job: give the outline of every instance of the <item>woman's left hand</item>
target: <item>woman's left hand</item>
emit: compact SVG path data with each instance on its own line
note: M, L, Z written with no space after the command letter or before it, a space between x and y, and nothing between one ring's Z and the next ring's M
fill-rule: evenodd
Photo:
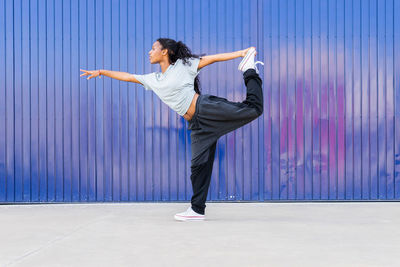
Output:
M247 52L251 47L248 48L243 50L241 50L241 57L244 57L245 56ZM255 55L257 55L257 51L256 51ZM254 46L253 48L255 48Z

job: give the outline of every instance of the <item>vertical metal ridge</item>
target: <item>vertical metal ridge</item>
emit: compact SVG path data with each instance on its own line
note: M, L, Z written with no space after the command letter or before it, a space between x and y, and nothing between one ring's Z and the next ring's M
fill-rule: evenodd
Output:
M305 54L306 39L305 30L305 0L303 0L302 3L302 27L303 31L302 40L302 91L302 113L303 118L302 129L302 134L303 140L302 138L303 146L303 174L302 172L303 180L303 186L302 188L303 198L296 197L296 199L305 199L306 197L306 171L307 167L306 152L306 141L305 136L306 120L305 107L305 102L304 97L305 99L306 81ZM296 129L296 133L298 131L297 127ZM297 157L296 159L296 166L297 164ZM297 78L297 73L296 75L296 80Z
M351 124L352 130L352 147L351 151L352 155L352 193L351 198L354 199L354 0L352 2L352 11L351 16L352 24L351 35L352 45L351 49L352 53L352 67L351 74L352 88L351 92L352 96L352 108L351 112L352 120L352 126Z
M87 201L90 202L97 201L97 190L98 192L97 177L98 172L97 157L98 153L97 142L98 135L97 130L98 125L97 114L97 105L98 93L97 95L98 82L95 82L92 87L92 92L90 95L88 89L88 102L92 97L92 111L91 116L88 111L88 115L87 120L89 121L93 120L92 123L93 128L91 133L88 133L88 140L91 139L92 149L88 144L88 161L91 150L95 153L91 157L90 165L92 169L90 173L89 168L88 169L88 179L87 188L88 192ZM93 32L93 41L94 45L93 58L93 66L97 69L102 69L97 62L98 46L96 41L98 40L97 33L97 6L96 1L92 1L91 5L93 17L93 24L92 28ZM88 25L89 18L89 14L86 18L86 26L87 24L86 32L90 31ZM89 7L88 2L86 2L86 13L88 14ZM86 51L89 51L88 46L89 48L88 42L85 47Z
M396 94L396 70L395 59L396 55L395 50L395 39L396 41L395 32L395 11L394 13L395 7L395 1L393 1L392 13L393 19L393 59L394 57L393 64L393 89L394 93L393 102L393 130L394 142L393 157L394 161L393 174L393 187L394 197L392 198L396 199L396 192L397 194L396 187L396 148L397 150L396 143Z
M2 15L0 18L0 55L4 55L4 59L1 63L0 67L2 71L0 71L1 78L0 91L2 97L0 99L1 103L0 107L5 107L4 103L6 98L5 96L6 92L6 86L5 79L6 77L5 72L6 58L5 39L6 41L5 34L6 33L5 26L6 22L5 11L5 1L0 2L0 12ZM6 161L5 152L6 154L6 139L5 122L6 118L5 113L5 109L4 112L1 108L0 113L0 144L2 148L0 151L0 183L0 201L6 201L5 194L6 196L6 187L3 188L3 185L5 185L7 175L5 163ZM3 96L3 88L4 90L4 99Z
M150 124L152 127L151 131L152 135L151 136L151 149L152 147L151 153L151 157L152 163L151 161L151 166L153 166L154 158L154 118L155 114L154 107L154 99L152 94L151 99L151 105L152 109L151 116L151 124ZM152 185L151 192L152 198L154 201L154 172L152 167L151 169L151 187ZM153 37L153 30L152 26L153 18L153 12L151 12L150 18L151 16L150 25L150 36ZM150 10L153 11L153 0L151 0L150 3ZM147 50L145 46L145 48L145 55L147 54L146 52Z
M134 166L136 167L135 174L135 199L137 202L138 198L138 167L137 169L138 161L138 151L137 140L136 138L135 153L135 164ZM137 100L138 98L137 89L139 86L135 84L134 88L135 92L135 118L137 123L138 114L137 110L138 110ZM136 38L133 40L136 40L137 34L137 30L136 32L137 27L136 10L136 1L134 4L134 8L133 12L135 20L134 37ZM135 59L134 70L136 74L137 72L137 65L138 67L137 60L137 50L136 48L133 54L134 54L134 61ZM135 130L135 135L137 139L138 137L138 127L136 127Z
M70 111L70 119L71 117L70 126L71 133L70 140L70 163L69 161L70 167L70 179L69 183L70 187L70 198L72 202L73 200L73 176L72 178L73 170L73 124L72 120L73 116L72 110L73 110L72 102L73 104L72 89L71 87L69 93L70 101L69 105ZM71 12L72 6L72 0L69 0L69 50L70 56L72 53L72 10ZM69 84L72 88L72 61L70 57L69 60Z
M110 168L110 176L111 180L110 185L110 201L114 201L114 147L114 141L113 143L114 138L113 119L114 110L113 105L114 107L114 102L113 91L116 90L113 86L114 80L110 80L110 90L111 88L110 97L110 111L109 109L110 115L110 124L112 128L111 127L110 133L111 137L110 142L111 156L110 154L111 160L110 158L111 163ZM110 42L111 51L110 52L111 56L109 64L110 68L113 68L113 14L113 7L112 0L108 0L109 2L110 8L108 12L109 12L110 22L110 38L109 42Z
M118 158L119 189L119 197L118 201L120 202L122 199L122 176L121 151L121 145L122 133L121 135L122 130L121 127L118 127ZM121 56L120 58L121 45L120 16L121 0L119 0L118 3L118 56L118 70L121 71ZM121 85L119 81L118 86L118 121L120 124L122 120L121 111Z
M371 149L371 111L370 113L371 107L371 55L371 30L370 26L371 16L370 4L370 0L368 0L368 134L369 132L368 139L368 150L371 155ZM368 165L368 173L369 171L368 184L369 191L368 194L370 200L372 196L371 183L372 185L371 179L372 181L371 166L371 156L369 156L368 159L369 160Z
M297 64L297 11L297 7L295 2L294 11L294 70L294 90L295 94L294 95L294 110L293 114L294 118L294 129L295 127L294 133L295 131L294 140L294 188L295 192L294 195L294 199L298 199L297 182L297 171L298 163L297 165L298 160L297 155L298 150L297 145L297 126L298 116L296 115L297 107L297 89L298 91L297 82L297 71L298 73ZM303 116L303 114L300 115Z
M215 153L215 158L219 160L215 160L216 166L218 167L216 171L216 177L215 181L216 186L214 195L215 199L220 199L219 196L220 188L219 177L221 176L220 171L220 165L219 156L220 152L219 145L217 142L216 152ZM216 27L218 32L220 26L220 22L218 18L219 11L219 7L217 2L216 5ZM219 43L219 39L220 38L216 37L216 43L215 52L220 54L220 50L218 49ZM219 95L219 84L217 80L216 85L217 95ZM216 77L220 76L219 68L217 68L216 71ZM191 164L189 162L189 160L187 164Z
M376 102L376 120L377 142L376 146L377 156L377 191L376 198L379 199L380 192L380 188L379 163L380 156L379 153L379 92L378 94L379 90L378 91L379 85L379 56L379 40L378 25L379 21L378 10L378 0L376 0L376 40L377 38L376 47L376 61L377 65L376 70L376 85L377 89Z
M45 183L46 181L46 201L48 201L48 126L47 122L48 118L48 111L47 104L48 94L47 77L48 73L47 72L47 53L45 59L45 68L46 72L45 76L46 88L46 97L45 101L46 105L46 119L45 123L46 127L46 153L46 169L45 171L46 175L45 179L46 177ZM47 47L47 38L48 40L47 33L47 26L48 28L47 19L47 0L45 2L44 14L45 20L45 32L46 30L45 37L45 47L46 51L48 50Z
M171 162L170 157L168 157L168 177L167 175L168 183L168 199L171 200L172 200L171 193ZM169 111L166 117L167 117L168 122L168 153L170 156L170 153L171 149L169 139L170 141L170 120ZM167 35L169 35L170 24L169 23L169 19L167 19ZM169 1L171 0L166 0L167 2L167 7L169 7Z
M314 72L313 74L314 67L313 54L314 56L313 49L313 7L312 0L311 0L310 7L311 12L310 33L310 45L311 49L310 54L310 64L311 62L310 75L311 80L310 84L311 90L310 96L311 94L311 101L310 99L311 105L311 128L311 151L310 155L311 161L310 167L311 171L311 186L310 199L314 199L314 145L314 132L313 127L314 107L313 108L314 100Z
M385 87L384 85L385 90L384 93L385 93L384 97L385 103L384 107L385 107L384 119L385 127L385 143L384 141L385 149L385 179L385 199L387 199L387 185L388 181L387 170L388 165L387 167L388 162L387 157L387 149L388 151L387 144L387 131L388 133L387 124L387 96L387 58L386 60L387 52L387 46L386 48L387 42L387 31L386 14L387 2L388 1L384 0L384 12L385 32L384 37L385 35L384 56L384 81Z
M102 199L104 202L106 197L105 192L106 183L105 174L105 147L105 127L104 127L106 119L104 114L105 108L105 95L104 82L103 80L102 87L102 97L103 101L102 106L102 111L103 119L102 117L103 123L102 131L103 141L103 166L102 171L103 175L102 192ZM104 44L104 21L105 11L104 4L104 0L102 0L102 4L101 9L102 7L102 13L103 23L101 29L102 27L102 40ZM105 49L103 44L102 55L102 64L103 68L105 64L105 58L104 54L106 53L104 51Z
M327 49L327 69L328 69L326 82L327 84L327 112L326 110L327 116L327 126L326 124L327 130L327 158L326 160L327 168L326 172L327 178L326 184L327 182L326 194L325 199L331 199L331 193L330 195L331 185L331 168L332 168L330 160L331 160L331 134L330 130L331 118L331 97L330 99L331 86L330 84L332 80L331 77L332 68L331 67L332 62L331 53L331 38L330 24L331 26L330 20L331 18L329 10L329 2L327 5L327 31L326 35Z
M286 120L285 125L286 123L286 160L285 164L286 170L286 199L289 199L289 185L290 181L289 170L289 160L290 162L289 153L289 120L288 116L289 116L288 112L289 110L288 106L289 98L288 90L289 84L288 86L289 80L289 37L288 39L289 31L289 15L288 0L286 0L286 8L287 6L286 13L286 33L285 37L286 43L286 76L285 87L286 94L284 99L285 101L285 108L284 106L285 111L284 120Z
M321 127L322 129L321 120L321 93L322 95L321 89L322 85L321 78L321 62L322 58L321 53L322 55L321 49L322 51L321 38L321 1L318 6L318 16L319 24L318 31L319 29L318 36L318 46L319 44L318 63L319 68L318 75L318 84L319 88L318 97L318 115L319 123L318 128L319 134L318 161L319 179L320 177L319 186L319 194L318 199L321 199L322 183L322 171L321 156L322 152L321 148L322 144Z
M335 157L336 165L336 175L335 180L336 194L335 199L339 199L339 193L338 195L339 188L338 183L339 178L338 172L339 174L339 151L338 146L339 148L338 139L339 141L338 134L338 129L339 125L338 120L338 108L336 108L335 111L335 139L336 159ZM337 82L338 73L337 68L338 62L337 64L338 52L337 43L338 38L337 27L337 0L335 0L335 79L334 77L335 86L334 84L335 90L335 103L338 107L338 91L337 87L338 81Z
M131 148L130 145L130 126L129 128L130 120L130 94L131 88L130 90L130 85L131 84L127 85L127 108L126 106L127 114L127 137L128 135L127 142L127 167L126 165L127 171L127 187L128 185L127 192L127 201L131 201L130 191L131 189L130 180L131 182L130 163L131 160L130 155ZM127 72L131 71L129 67L130 52L129 45L129 28L130 30L129 23L129 19L128 15L130 10L129 9L129 4L130 3L126 2L126 6L127 28L127 33L126 31L127 37L127 55L126 60Z
M12 117L13 115L12 122L12 128L13 138L12 143L13 141L12 150L12 172L13 184L12 182L13 188L13 193L12 191L13 197L13 201L16 201L16 197L15 178L15 167L16 169L15 162L15 111L15 18L14 11L13 9L12 16L12 40L13 38L12 47L12 64L13 68L12 73L13 77L12 78L13 94L12 105L13 109L12 110ZM12 6L14 10L14 0Z

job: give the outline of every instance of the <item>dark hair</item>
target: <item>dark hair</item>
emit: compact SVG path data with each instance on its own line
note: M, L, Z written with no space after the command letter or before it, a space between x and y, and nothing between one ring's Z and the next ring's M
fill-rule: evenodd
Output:
M190 49L182 42L180 41L176 42L175 40L167 38L160 38L156 40L161 44L163 50L164 49L168 49L168 53L170 64L174 64L178 59L182 59L183 60L183 64L187 65L189 57L190 58L199 58L205 55L198 55L192 54ZM200 89L200 81L198 75L195 78L194 85L194 89L196 93L201 94Z

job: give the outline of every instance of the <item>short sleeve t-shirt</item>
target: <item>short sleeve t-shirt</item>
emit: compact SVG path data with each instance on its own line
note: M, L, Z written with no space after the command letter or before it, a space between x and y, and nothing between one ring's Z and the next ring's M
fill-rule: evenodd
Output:
M187 58L188 63L184 64L182 59L178 59L175 63L170 65L164 73L160 72L155 72L143 75L134 74L135 78L140 81L146 90L151 90L166 104L172 109L182 116L186 113L190 106L192 100L195 94L194 87L194 80L201 70L197 70L200 60L199 58Z

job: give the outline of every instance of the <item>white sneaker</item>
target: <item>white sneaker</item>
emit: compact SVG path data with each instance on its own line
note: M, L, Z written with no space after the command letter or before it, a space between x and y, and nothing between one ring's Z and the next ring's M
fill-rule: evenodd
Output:
M244 73L246 70L251 69L255 69L257 74L259 73L258 68L257 70L256 64L260 64L264 65L264 63L260 61L254 62L254 61L256 50L254 47L251 47L248 51L243 59L240 63L238 67L238 69Z
M205 219L205 215L203 215L199 214L194 211L193 211L191 207L190 207L184 212L175 214L174 219L180 221L202 221Z

